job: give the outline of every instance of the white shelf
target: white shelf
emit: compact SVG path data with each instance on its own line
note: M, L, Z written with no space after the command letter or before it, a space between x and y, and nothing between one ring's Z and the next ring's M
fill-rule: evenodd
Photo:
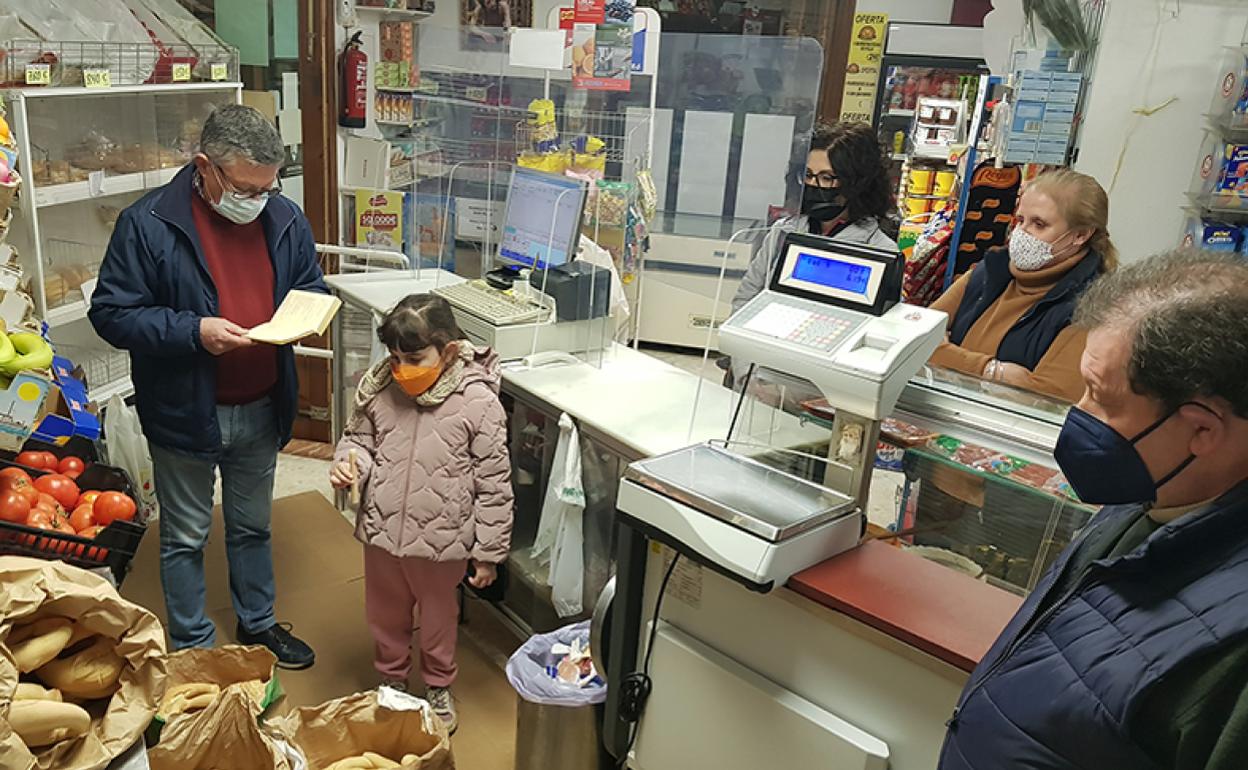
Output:
M103 88L69 87L50 87L14 89L8 92L19 94L24 98L38 98L76 96L98 96L143 93L184 93L190 91L209 91L236 90L242 87L240 82L214 82L124 85Z
M915 113L915 109L890 109L885 114L886 117L906 118L913 117Z
M421 20L429 18L433 15L432 12L420 10L399 8L391 8L367 6L362 6L356 5L357 12L361 14L377 15L386 18L392 18L402 20Z
M86 319L89 306L86 299L50 308L45 312L45 321L52 327L62 326Z
M98 404L104 404L111 399L114 395L118 395L124 398L132 394L134 389L132 381L130 377L127 377L108 383L98 388L91 388L88 394L90 399Z
M35 187L35 205L42 208L152 189L165 185L180 171L182 167L177 167L126 174L106 174L98 195L92 195L91 185L90 181L83 181Z

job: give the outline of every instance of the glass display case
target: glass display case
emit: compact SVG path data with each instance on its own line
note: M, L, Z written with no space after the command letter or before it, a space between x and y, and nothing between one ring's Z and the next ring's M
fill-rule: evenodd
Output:
M20 254L26 288L38 314L50 324L53 342L76 349L94 363L87 369L109 380L88 382L93 389L128 386L128 373L121 376L105 345L85 323L89 297L114 226L121 211L147 191L164 185L191 159L204 120L216 106L240 99L237 83L194 83L89 89L32 88L4 92L7 114L20 149L18 168L25 181L8 241Z

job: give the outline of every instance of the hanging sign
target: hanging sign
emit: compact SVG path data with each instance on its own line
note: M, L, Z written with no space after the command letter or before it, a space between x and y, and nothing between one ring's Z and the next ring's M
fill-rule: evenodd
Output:
M111 88L111 71L107 68L83 68L84 84L86 88Z
M25 81L26 85L51 85L51 65L47 63L33 63L25 65Z
M841 121L871 123L873 115L888 22L888 14L868 13L855 13L846 68L839 119Z

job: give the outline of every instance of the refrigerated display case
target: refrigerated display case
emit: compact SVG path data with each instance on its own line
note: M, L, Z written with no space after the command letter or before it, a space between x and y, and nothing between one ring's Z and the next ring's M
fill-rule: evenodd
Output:
M880 70L881 74L874 123L883 146L887 148L896 166L907 160L912 150L910 136L920 98L956 99L968 93L973 101L979 75L988 73L987 65L982 58L982 28L910 23L891 23L889 29Z

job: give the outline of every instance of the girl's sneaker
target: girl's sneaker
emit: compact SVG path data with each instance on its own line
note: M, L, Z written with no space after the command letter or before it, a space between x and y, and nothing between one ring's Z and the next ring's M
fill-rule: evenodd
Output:
M407 693L409 692L409 686L407 680L385 679L381 682L380 687L386 687L400 692Z
M435 714L443 721L449 733L454 733L458 725L458 719L452 695L448 688L436 687L427 687L426 699L431 705Z

